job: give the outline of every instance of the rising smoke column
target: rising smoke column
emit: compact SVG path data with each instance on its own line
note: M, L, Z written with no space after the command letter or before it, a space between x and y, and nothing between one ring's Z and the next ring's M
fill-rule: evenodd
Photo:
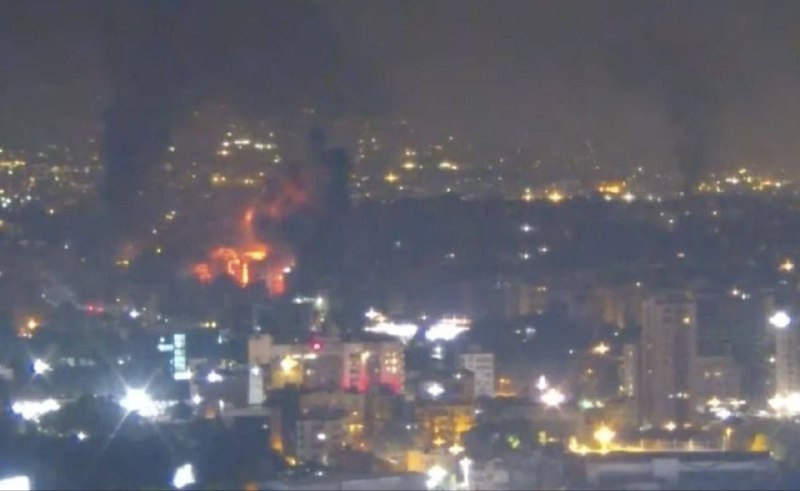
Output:
M635 22L619 28L606 48L611 74L625 89L644 93L663 107L669 132L665 137L669 139L682 181L682 190L688 194L696 190L696 186L715 158L721 131L719 119L721 100L717 74L720 58L703 35L707 25L702 21L706 18L682 9L675 10L666 5L651 4Z
M345 150L339 147L328 149L326 135L322 129L315 127L309 133L309 161L298 171L309 195L309 208L285 218L282 225L286 238L297 255L297 268L293 275L293 286L303 294L315 295L323 291L338 291L344 273L346 225L350 205L349 190L350 160Z
M154 170L160 163L171 136L172 128L207 98L223 99L238 113L253 120L283 112L296 111L303 105L311 105L322 118L341 111L346 98L338 43L323 3L304 0L277 2L236 2L172 0L168 2L107 2L98 5L96 17L105 54L110 96L105 114L102 158L106 166L103 194L116 221L134 229L136 224L147 226L149 216L157 209L153 193Z
M148 201L147 192L153 172L169 142L171 127L175 114L180 81L175 62L177 58L172 36L176 28L179 13L175 5L160 3L144 2L134 4L117 2L110 8L101 8L98 12L101 36L105 49L105 58L110 86L109 103L105 112L102 154L106 174L103 189L103 195L113 216L132 227L145 221L150 213L145 206Z

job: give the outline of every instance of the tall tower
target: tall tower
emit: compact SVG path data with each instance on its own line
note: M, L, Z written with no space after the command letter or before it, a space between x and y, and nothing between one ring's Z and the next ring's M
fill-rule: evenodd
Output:
M693 412L693 387L692 378L697 357L697 344L696 303L693 295L689 292L678 291L663 293L649 297L643 302L642 311L643 316L638 383L640 388L636 392L639 409L639 417L642 424L662 427L670 422L679 425L691 423Z
M794 392L800 391L800 332L793 316L795 309L779 308L778 305L791 305L790 301L779 302L774 298L768 298L768 305L769 312L768 323L774 332L775 360L775 380L775 394L784 395Z

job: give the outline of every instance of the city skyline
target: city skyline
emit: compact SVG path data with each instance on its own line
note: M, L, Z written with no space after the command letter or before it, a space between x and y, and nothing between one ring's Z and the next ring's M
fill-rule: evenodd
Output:
M799 4L734 2L534 1L108 0L10 1L0 4L0 413L0 489L386 489L474 491L524 489L798 489L800 471L800 183L795 128L800 126Z

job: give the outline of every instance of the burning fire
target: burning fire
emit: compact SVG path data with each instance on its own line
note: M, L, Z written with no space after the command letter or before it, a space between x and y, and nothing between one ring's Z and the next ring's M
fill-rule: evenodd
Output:
M285 292L285 272L290 271L294 263L292 255L285 252L260 240L256 236L253 223L256 209L252 207L246 210L241 223L236 245L216 247L209 252L206 261L194 264L191 269L193 276L202 283L209 283L216 277L223 274L230 276L243 288L258 282L263 282L272 296L282 296ZM266 215L272 218L274 213L283 211L283 205L279 200L265 208Z

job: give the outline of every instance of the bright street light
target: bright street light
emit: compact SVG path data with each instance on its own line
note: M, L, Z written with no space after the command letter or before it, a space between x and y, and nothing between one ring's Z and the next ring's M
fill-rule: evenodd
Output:
M536 384L536 388L540 391L544 391L548 389L549 385L545 375L541 375L538 379Z
M786 312L781 310L774 313L769 319L769 323L776 328L781 329L788 327L792 320L790 316Z
M601 425L594 433L593 436L596 441L606 450L609 444L615 439L616 433L612 429L605 425Z
M438 465L435 465L427 471L428 480L426 482L426 487L429 489L434 489L438 487L442 482L448 474L448 473L445 469Z
M187 463L177 468L174 474L172 481L173 486L178 489L182 489L195 483L196 481L192 464Z
M14 476L12 477L0 479L0 491L29 491L31 488L30 479L26 476Z
M557 408L566 401L566 396L562 392L555 388L550 388L541 395L540 400L545 406L552 408Z
M35 359L32 368L35 375L42 375L48 372L53 371L51 365L44 361L40 359Z
M429 384L425 391L432 397L436 398L440 397L445 391L444 387L438 382L434 382Z
M125 397L120 400L120 406L127 411L136 413L143 417L153 417L158 416L159 412L154 401L152 399L146 392L144 388L128 388Z
M219 383L223 381L223 376L221 375L217 372L212 370L212 371L208 373L207 378L207 382L210 383Z
M18 415L27 421L38 421L40 417L48 413L58 411L61 407L60 403L53 399L48 399L41 401L18 401L13 403L11 408L13 413Z

